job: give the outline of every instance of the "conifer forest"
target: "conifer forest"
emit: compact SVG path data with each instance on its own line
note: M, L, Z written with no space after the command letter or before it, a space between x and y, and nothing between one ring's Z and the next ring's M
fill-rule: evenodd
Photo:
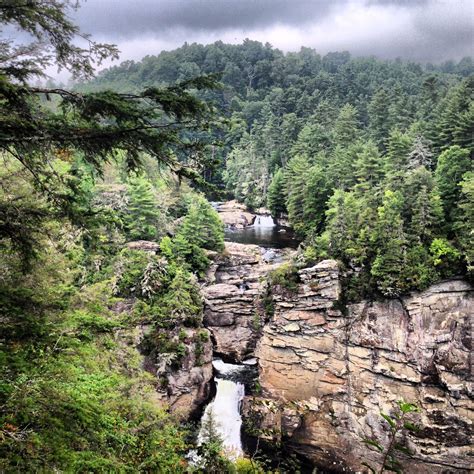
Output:
M181 42L179 47L154 50L133 59L123 59L118 47L89 33L74 17L83 7L70 0L0 0L0 473L383 473L468 473L472 467L473 408L471 371L474 294L474 60L453 55L427 61L348 52L321 52L311 43L287 50L254 39ZM232 2L224 2L232 14L266 5L268 0ZM171 8L217 8L218 0L187 0ZM152 9L167 11L169 1L160 1ZM394 0L392 8L418 8ZM50 73L59 69L67 80ZM474 11L466 2L472 24Z

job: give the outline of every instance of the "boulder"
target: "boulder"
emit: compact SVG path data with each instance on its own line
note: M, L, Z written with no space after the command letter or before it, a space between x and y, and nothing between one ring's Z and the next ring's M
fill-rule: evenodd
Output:
M236 228L243 228L247 226L252 225L255 219L255 215L247 211L246 206L234 200L219 205L218 210L220 216L222 220L227 227Z

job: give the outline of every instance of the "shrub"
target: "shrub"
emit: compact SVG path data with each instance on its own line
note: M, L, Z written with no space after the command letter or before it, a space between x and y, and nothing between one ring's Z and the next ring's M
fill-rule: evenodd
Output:
M296 292L298 288L299 279L297 267L291 262L286 262L274 270L269 273L269 281L272 287L279 287L290 292Z

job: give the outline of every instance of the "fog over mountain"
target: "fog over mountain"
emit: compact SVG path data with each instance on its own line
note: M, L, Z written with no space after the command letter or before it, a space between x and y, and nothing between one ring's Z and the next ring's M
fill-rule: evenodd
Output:
M210 43L219 40L230 43L239 43L246 37L268 43L285 51L297 50L302 46L309 46L324 54L330 51L348 50L354 55L372 55L389 59L399 57L419 61L439 61L472 55L474 40L474 2L470 0L247 0L109 0L87 0L75 14L75 18L86 32L91 33L95 39L116 43L122 52L121 59L139 59L148 54L158 54L161 50L175 48L186 42Z

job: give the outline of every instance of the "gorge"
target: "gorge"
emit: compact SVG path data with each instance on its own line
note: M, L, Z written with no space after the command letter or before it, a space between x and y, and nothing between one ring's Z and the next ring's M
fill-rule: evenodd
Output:
M215 355L235 364L255 356L258 362L260 393L249 393L243 401L243 420L258 411L261 431L271 428L291 449L309 459L318 467L336 472L359 472L363 461L377 465L378 457L364 445L362 439L373 437L384 440L388 435L379 415L380 410L389 413L397 400L403 399L420 406L419 423L422 429L408 440L413 456L402 461L407 472L468 472L471 466L472 412L471 345L473 288L463 279L450 279L403 298L344 304L343 277L335 260L325 260L312 267L299 269L297 288L290 289L277 285L272 288L273 314L266 314L263 301L268 295L267 276L294 255L294 251L276 249L273 262L265 262L264 255L269 251L254 244L243 244L227 241L224 256L216 259L203 292L205 300L205 326L210 331ZM233 418L215 411L216 423L235 427ZM219 405L222 401L219 386L213 404ZM269 411L268 406L279 407Z

